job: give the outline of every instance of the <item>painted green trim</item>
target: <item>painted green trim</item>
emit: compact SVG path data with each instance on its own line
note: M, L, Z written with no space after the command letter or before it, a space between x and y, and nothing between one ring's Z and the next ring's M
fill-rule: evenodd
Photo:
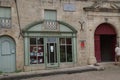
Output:
M24 43L25 51L25 55L24 53L25 57L25 65L29 65L29 47L28 49L29 45L29 41L28 43L29 40L26 36L24 39L25 45Z
M66 36L38 36L39 37L45 37L43 38L50 37L55 37L59 38L66 37ZM78 38L75 36L67 36L68 38L70 37L73 38ZM30 36L24 36L27 37L38 37L36 36L32 36L34 35Z
M42 36L44 35L38 37L56 37L61 38L62 37L66 37L76 38L76 36L68 36L66 34L66 36L65 35L63 36L51 36L53 35L49 36ZM28 36L23 36L26 37L37 37L36 35L30 35Z
M58 60L57 58L58 62L58 67L60 67L60 45L61 44L57 44L57 54L58 58L57 56ZM58 43L59 43L59 38L56 39L58 39L57 42Z
M54 31L25 31L25 33L74 33L72 32L66 32Z
M52 65L50 64L52 63L48 63L47 59L48 61L47 54L47 39L48 37L45 38L45 43L44 43L46 46L45 45L46 49L46 53L45 51L46 55L46 68L55 68L59 67L59 63L58 58L59 54L58 56L58 43L57 45L58 41L58 38L55 39L57 39L56 44L57 49L56 47L57 53L57 62Z
M23 30L22 28L23 33L28 32L28 33L33 32L37 33L38 32L53 32L60 33L58 32L62 33L59 31L28 31L28 29L31 29L29 28L36 26L34 25L43 24L45 20L40 20L42 21L36 21L32 23L27 25ZM77 31L78 30L74 29L74 27L67 23L63 21L57 21L58 23L64 25L69 28L75 33L77 33Z
M49 37L56 37L58 39L57 42L58 44L59 42L59 38L64 37L68 37L72 38L72 47L73 45L72 51L73 61L70 63L75 63L76 61L76 51L77 53L76 49L76 45L75 41L76 41L77 36L76 32L77 34L77 30L73 29L75 28L73 27L67 23L66 23L62 21L56 21L60 24L63 25L71 30L71 32L59 31L30 31L28 30L35 26L40 24L44 24L44 21L46 20L41 20L43 21L37 21L32 23L28 25L23 29L22 30L24 34L24 38L25 42L24 40L25 44L24 42L25 50L25 65L32 65L30 64L30 60L29 56L31 55L28 54L30 50L29 49L29 45L30 47L29 42L29 38L32 37L43 37L44 39L44 63L46 68L50 67L54 68L55 67L59 67L62 62L60 62L60 51L59 46L61 45L57 44L57 61L58 61L55 65L51 66L51 65L47 63L47 56L46 56L47 54L46 49L47 49L46 45L47 46L46 42L46 38Z
M45 21L43 20L39 20L41 21L36 21L27 25L26 27L21 30L24 32L25 32L32 27L36 26L35 25L41 24Z
M47 68L47 51L46 53L47 49L47 44L46 43L47 41L45 37L43 37L44 41L44 60L45 68Z
M73 45L72 43L73 47L72 50L73 48L73 59L74 65L77 61L77 41L76 40L78 39L74 38L73 39Z
M59 37L57 37L56 36L57 40L57 60L58 62L53 65L49 64L48 62L47 64L47 51L46 53L47 49L47 40L46 39L50 36L46 37L43 37L44 41L44 63L43 63L45 66L45 68L53 68L60 67L60 64L65 63L71 63L75 64L76 62L76 57L77 59L76 54L77 56L76 51L77 53L76 48L76 37L69 37L72 38L72 60L73 58L72 62L60 62L60 46L59 42ZM25 65L27 66L34 65L36 64L30 64L30 53L29 55L30 51L29 53L30 49L29 45L30 47L29 42L30 44L29 40L30 42L30 37L25 37L24 39L25 45L24 43L25 49ZM66 38L69 36L63 36L61 37L60 38ZM32 35L32 37L33 37L33 36ZM40 35L40 37L41 37L41 36Z
M74 33L77 33L77 31L78 30L74 29L74 27L63 21L58 21L58 23L59 23L66 26L71 29Z

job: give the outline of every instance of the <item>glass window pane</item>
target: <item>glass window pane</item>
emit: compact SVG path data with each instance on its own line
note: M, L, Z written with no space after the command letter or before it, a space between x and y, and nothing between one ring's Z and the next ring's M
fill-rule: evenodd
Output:
M37 47L35 46L31 46L30 44L30 64L37 64Z
M60 44L65 44L65 38L60 38Z
M71 44L71 38L66 38L66 44Z
M72 47L73 46L69 45L67 47L67 62L72 62Z
M72 62L72 39L70 38L60 38L60 46L61 44L60 49L60 58L61 56L60 61L63 62Z
M44 63L44 42L43 38L35 37L37 38L30 38L30 64L39 64Z
M38 51L37 55L38 59L38 64L44 63L44 46L38 46Z
M65 50L65 46L60 46L60 61L62 62L66 62L66 55Z
M43 45L44 44L43 39L44 38L37 38L37 41L39 45Z
M30 45L36 45L36 38L30 38Z
M38 50L37 56L38 60L37 58L38 61L38 64L44 63L44 39L43 38L39 38L38 36L37 40L37 44Z

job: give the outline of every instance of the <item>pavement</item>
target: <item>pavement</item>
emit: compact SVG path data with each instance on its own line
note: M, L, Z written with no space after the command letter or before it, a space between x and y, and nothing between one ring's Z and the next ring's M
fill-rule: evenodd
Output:
M104 67L99 65L88 65L86 66L76 67L68 68L60 69L56 69L42 70L34 71L26 72L12 73L4 73L0 75L0 80L19 80L28 78L37 77L43 76L41 77L46 76L52 75L65 74L80 73L84 72L93 71L104 70Z
M114 61L113 63L108 63L110 62L105 63L101 62L103 63L99 63L101 67L103 65L104 66L104 70L100 71L102 70L98 71L100 70L96 71L88 71L79 73L63 74L56 75L44 76L30 77L32 78L20 79L21 80L120 80L120 65L114 65Z

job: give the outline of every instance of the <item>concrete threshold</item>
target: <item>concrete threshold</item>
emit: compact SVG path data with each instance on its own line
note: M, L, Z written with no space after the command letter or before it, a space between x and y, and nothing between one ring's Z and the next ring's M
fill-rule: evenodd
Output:
M77 67L67 68L61 69L57 69L43 70L34 71L26 72L12 73L8 73L0 75L0 80L19 80L28 78L39 77L48 76L52 75L65 74L69 74L78 73L92 71L104 70L105 69L101 66L88 65L88 66Z

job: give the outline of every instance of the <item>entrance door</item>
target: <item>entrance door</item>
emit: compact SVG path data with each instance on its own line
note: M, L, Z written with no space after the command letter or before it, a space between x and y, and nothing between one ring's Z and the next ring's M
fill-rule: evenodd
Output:
M115 35L102 35L100 36L101 50L101 61L103 62L114 61L114 58L115 54L114 53L115 45L114 41L115 43L114 38L115 40Z
M106 61L114 61L115 57L115 50L114 52L116 41L116 32L114 28L111 24L107 23L103 23L101 24L96 28L95 33L95 55L97 62L99 62L103 61L101 62Z
M50 37L52 38L47 38L47 54L46 52L47 56L47 67L57 67L58 65L57 51L57 38Z
M15 70L15 44L13 40L14 39L12 39L8 37L1 37L0 40L0 71L5 72L14 72Z

